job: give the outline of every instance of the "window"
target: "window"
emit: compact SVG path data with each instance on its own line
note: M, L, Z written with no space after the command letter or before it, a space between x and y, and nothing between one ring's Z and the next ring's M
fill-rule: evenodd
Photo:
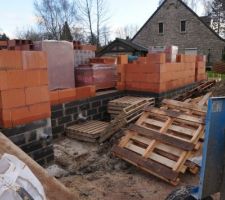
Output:
M161 21L159 24L159 33L162 34L164 33L164 25Z
M184 20L181 21L180 31L182 32L186 32L186 21Z

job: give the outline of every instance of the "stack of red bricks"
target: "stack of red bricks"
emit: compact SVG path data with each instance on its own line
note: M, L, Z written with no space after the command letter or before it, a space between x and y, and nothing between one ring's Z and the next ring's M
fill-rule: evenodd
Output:
M206 61L205 56L199 55L197 56L196 57L196 68L195 77L195 81L198 81L196 82L201 81L207 79L206 68Z
M51 105L56 105L62 103L78 100L85 99L85 98L94 97L96 94L96 90L95 86L91 85L89 86L80 87L76 88L72 88L61 90L55 90L50 92L50 97Z
M46 55L44 52L24 51L14 51L2 50L0 53L0 109L0 125L5 128L14 127L18 125L25 124L37 120L49 118L51 114L50 107L50 103L48 87L48 83L47 64Z
M73 41L73 44L74 50L79 50L92 51L96 51L97 49L95 45L89 45L81 44L81 42L79 41Z
M117 59L117 81L116 85L117 83L116 88L119 90L124 90L125 88L126 77L125 76L125 65L128 64L128 56L126 55L119 55Z
M166 62L166 56L163 52L158 54L148 54L147 57L140 57L138 60L131 64L124 64L124 70L122 66L118 68L121 79L117 85L117 89L122 89L138 91L143 91L157 93L161 93L170 91L175 89L180 88L198 81L205 79L205 73L202 68L205 68L205 62L201 61L200 56L197 60L196 56L190 55L178 55L176 62L170 63ZM125 76L125 81L123 80Z
M20 50L29 51L34 50L34 46L32 41L30 40L24 40L16 39L14 40L9 40L8 43L8 50Z
M92 58L90 59L90 63L95 64L115 64L116 62L116 58L112 57L95 57L97 58Z
M0 50L5 49L7 49L8 45L8 41L0 41Z

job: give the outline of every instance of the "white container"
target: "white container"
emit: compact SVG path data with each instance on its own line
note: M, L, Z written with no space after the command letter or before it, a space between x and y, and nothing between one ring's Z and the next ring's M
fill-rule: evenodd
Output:
M149 49L149 51L147 52L152 53L165 53L166 55L166 61L169 62L176 62L176 58L178 53L178 46L150 46Z

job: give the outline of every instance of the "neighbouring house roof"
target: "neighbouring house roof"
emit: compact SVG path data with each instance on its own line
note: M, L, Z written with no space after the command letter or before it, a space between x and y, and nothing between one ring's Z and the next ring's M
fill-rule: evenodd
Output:
M143 52L148 52L148 49L142 46L135 43L128 39L125 40L125 39L116 38L115 40L98 52L97 51L97 56L101 56L105 54L106 53L111 53L134 52L138 52L136 51ZM118 47L122 47L122 49L120 48Z
M213 19L209 16L200 16L200 18L203 22L209 26L211 25L211 20Z
M208 22L209 18L207 15L208 18L206 18L206 16L201 17L196 14L188 5L181 0L176 0L179 2L187 8L192 14L198 18L201 23L203 23L206 27L207 28L217 37L223 41L225 42L225 39L224 39L217 34L209 25L207 22ZM158 12L168 0L164 0L164 1L153 14L140 29L131 40L132 42L134 39L140 32L151 20Z

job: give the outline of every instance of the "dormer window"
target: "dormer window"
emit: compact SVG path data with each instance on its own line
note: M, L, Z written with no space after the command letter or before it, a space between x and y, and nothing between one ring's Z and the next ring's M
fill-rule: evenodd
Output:
M180 28L180 32L183 33L187 32L186 31L186 20L181 20Z

